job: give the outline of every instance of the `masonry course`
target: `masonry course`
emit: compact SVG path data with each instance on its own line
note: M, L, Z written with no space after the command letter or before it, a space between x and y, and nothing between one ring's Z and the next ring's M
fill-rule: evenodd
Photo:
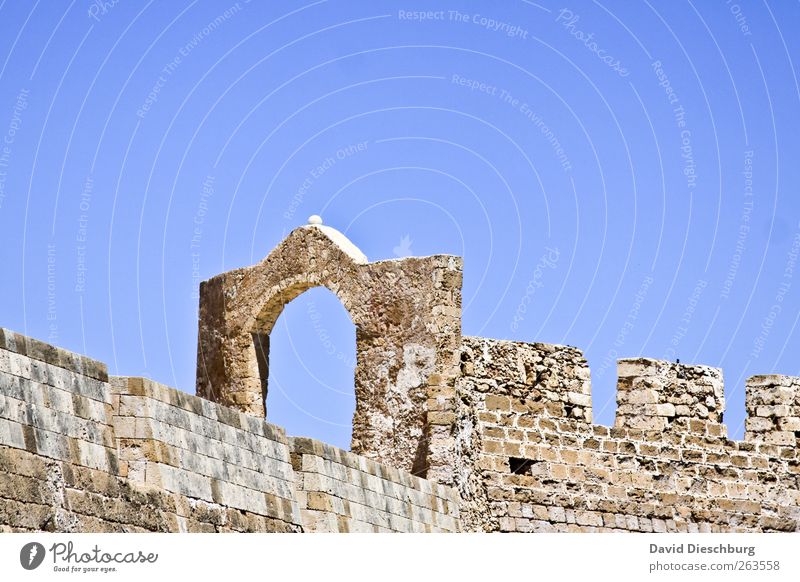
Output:
M461 336L461 258L442 255L371 262L344 236L315 218L309 225L295 230L261 263L214 277L200 286L197 397L143 378L109 377L105 364L0 328L0 531L329 532L641 532L798 531L800 527L800 379L770 374L747 380L745 437L737 442L726 436L723 372L715 368L636 357L618 361L617 415L612 428L592 423L591 373L582 352L574 347ZM356 324L356 405L351 452L305 437L291 437L264 418L268 390L269 334L285 304L313 286L326 286L338 296Z

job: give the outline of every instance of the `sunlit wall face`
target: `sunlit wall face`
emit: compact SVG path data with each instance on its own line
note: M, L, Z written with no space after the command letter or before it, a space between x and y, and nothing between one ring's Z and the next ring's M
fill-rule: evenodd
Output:
M424 2L4 2L0 8L0 254L4 267L0 296L0 324L106 361L113 373L145 376L194 391L198 283L214 274L259 261L291 230L315 213L347 235L373 260L438 253L464 255L464 334L576 345L585 351L592 370L595 422L613 422L617 358L640 355L720 366L725 370L730 434L742 436L744 379L755 373L797 374L800 226L798 149L800 92L796 71L800 50L791 27L800 17L797 3L593 2L447 2L432 8ZM273 404L302 435L322 430L337 445L348 442L351 397L332 400L322 414L296 401L302 389L324 394L326 384L346 392L344 363L325 354L305 298L275 333L298 333L280 380L293 400ZM333 314L328 332L344 347L350 323ZM338 309L319 300L320 313Z

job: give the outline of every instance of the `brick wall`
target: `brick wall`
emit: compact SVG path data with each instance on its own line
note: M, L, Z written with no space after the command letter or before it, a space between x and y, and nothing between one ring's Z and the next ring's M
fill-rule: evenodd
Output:
M292 461L297 476L298 494L304 525L308 531L329 532L453 532L459 529L459 499L456 490L415 476L405 471L385 466L371 460L309 438L289 438Z
M114 426L121 462L120 473L132 481L190 498L207 505L225 507L264 518L254 529L262 531L281 531L298 529L301 524L298 505L295 500L295 478L290 461L288 443L283 429L257 418L142 378L113 378Z
M288 440L283 430L258 418L138 377L108 379L106 365L0 328L0 531L104 532L109 531L217 532L234 531L290 532L340 529L356 531L375 525L379 531L451 531L459 528L453 490L331 447L311 445L312 454L299 453L308 439ZM315 504L331 492L329 511ZM297 473L291 464L300 462Z

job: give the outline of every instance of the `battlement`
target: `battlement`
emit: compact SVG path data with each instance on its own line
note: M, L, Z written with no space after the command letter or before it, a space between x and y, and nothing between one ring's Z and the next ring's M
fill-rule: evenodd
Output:
M745 405L747 415L745 439L750 442L771 444L782 446L796 446L800 435L800 378L775 375L753 376L747 381Z
M727 437L723 375L720 369L636 357L618 362L617 412L613 428L594 424L590 369L581 351L575 347L461 336L461 258L444 255L371 262L343 235L312 217L309 225L296 229L260 263L216 276L201 285L196 397L142 378L108 377L105 364L0 329L0 528L15 530L86 531L505 531L530 532L577 531L693 532L708 531L800 531L800 378L771 375L751 377L746 384L746 433L742 442ZM356 327L355 412L351 453L304 437L287 437L283 429L265 421L270 331L286 303L313 286L327 286L343 303Z
M640 358L621 360L618 365L617 402L616 427L646 430L663 430L668 428L709 426L716 437L724 434L724 428L712 428L721 425L725 406L722 370L706 366L680 364L650 359Z
M464 500L462 519L466 528L493 531L797 531L800 526L798 479L800 472L796 435L790 431L800 379L775 376L757 377L748 381L748 431L744 441L729 440L723 420L724 404L722 374L718 369L645 359L632 359L619 361L618 409L614 428L592 424L588 365L579 350L571 347L464 337L457 390L461 404L455 425L458 456L453 480Z
M589 366L580 350L571 346L498 340L466 336L462 338L461 377L481 377L487 379L477 389L486 393L485 407L490 412L530 413L545 418L592 422L592 395ZM723 373L720 369L707 366L683 364L648 358L627 358L618 361L615 429L630 429L637 434L653 433L653 437L666 431L706 435L712 437L727 437L727 428L723 421L725 406ZM746 425L745 442L761 443L795 447L800 436L800 378L775 375L748 378L746 386Z

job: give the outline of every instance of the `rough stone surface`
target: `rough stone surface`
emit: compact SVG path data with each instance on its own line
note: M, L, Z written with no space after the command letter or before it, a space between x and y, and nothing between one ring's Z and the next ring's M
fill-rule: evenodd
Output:
M800 378L772 375L751 377L747 382L745 407L747 413L745 438L749 441L790 447L796 445L800 432Z
M669 362L640 358L621 360L618 366L618 386L616 427L649 430L662 430L674 423L695 420L721 425L725 405L723 393L724 388L721 370L705 366L673 364Z
M590 371L581 351L573 347L460 336L462 260L446 255L370 263L351 242L315 219L315 224L295 230L260 264L219 275L201 286L197 397L140 378L108 377L106 365L0 328L0 531L134 531L415 532L490 531L518 532L605 531L657 532L800 531L800 378L759 375L746 381L746 434L743 442L727 439L722 373L719 369L640 358L619 361L616 419L613 428L593 424ZM284 305L308 288L323 285L334 291L357 326L356 406L352 453L306 438L287 438L283 429L264 421L269 334Z
M721 420L724 407L721 372L712 368L641 359L619 362L618 414L614 428L591 424L588 411L574 408L586 402L573 394L589 395L587 363L579 351L570 347L464 337L462 347L462 374L456 385L461 404L455 430L460 455L453 481L462 495L461 519L464 529L483 531L547 532L567 531L702 532L739 531L800 531L800 462L795 433L789 432L786 419L797 419L800 390L800 379L771 376L753 378L747 384L748 431L743 442L729 440Z

